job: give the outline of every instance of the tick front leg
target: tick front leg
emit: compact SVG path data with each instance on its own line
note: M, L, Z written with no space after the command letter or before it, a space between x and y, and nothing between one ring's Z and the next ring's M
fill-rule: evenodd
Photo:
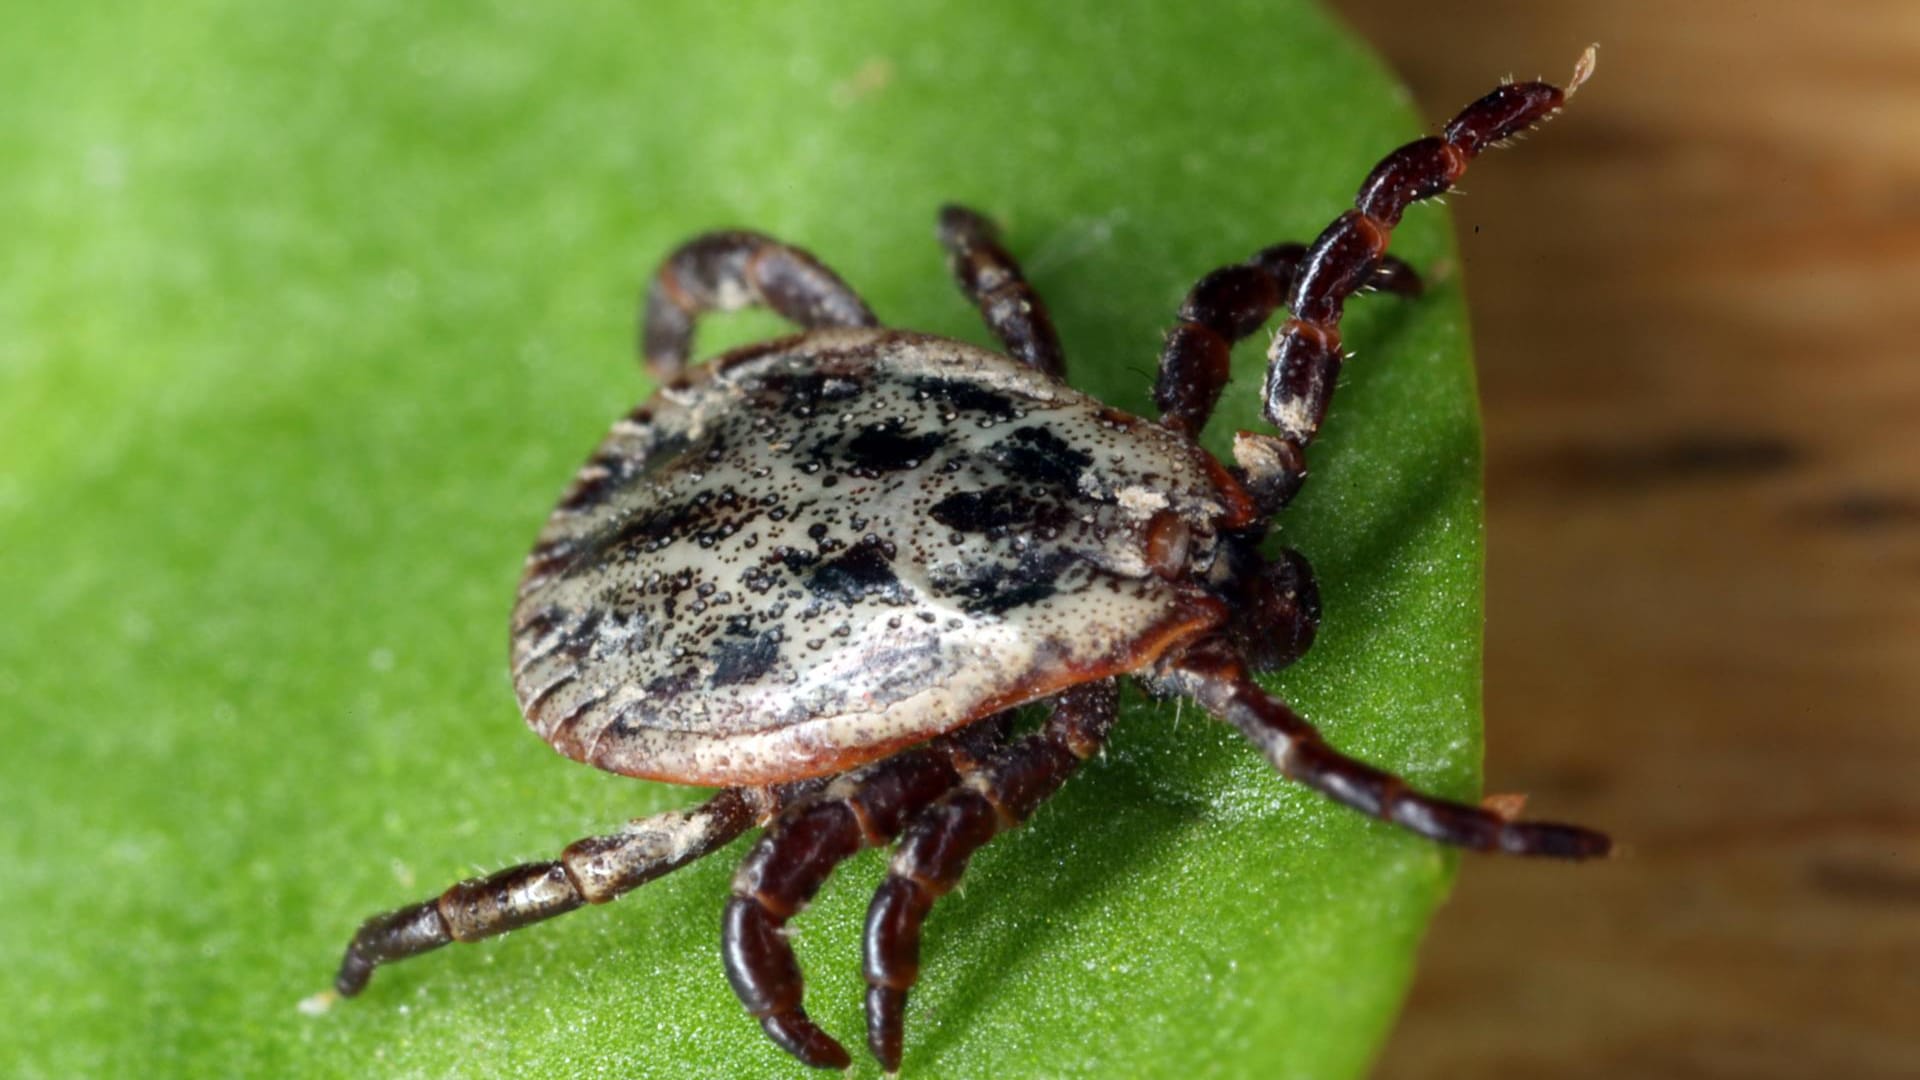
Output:
M792 807L767 829L739 869L723 921L722 951L728 979L737 996L774 1042L810 1067L845 1068L851 1060L843 1046L812 1021L803 1008L804 981L784 926L810 902L835 868L863 847L888 842L910 816L959 782L961 771L983 747L977 737L984 732L994 742L1005 727L997 716L972 730L897 755L843 776L810 801Z
M1279 432L1278 437L1241 431L1234 444L1234 457L1245 472L1248 491L1270 511L1286 504L1305 476L1304 451L1323 423L1345 355L1339 329L1346 298L1373 281L1384 261L1389 237L1410 204L1449 192L1480 151L1503 144L1552 116L1591 73L1595 54L1590 48L1580 59L1566 90L1543 82L1505 84L1465 108L1446 125L1442 134L1403 145L1380 161L1362 184L1354 206L1328 226L1299 259L1298 269L1284 302L1292 314L1269 349L1263 413Z
M641 352L648 369L662 385L680 374L688 362L697 318L707 311L729 311L751 306L765 306L804 328L875 326L878 322L862 299L841 278L809 252L752 231L722 231L696 237L669 256L649 286L643 304Z
M1161 667L1152 680L1158 688L1190 696L1210 712L1229 723L1252 741L1281 773L1345 805L1439 842L1471 849L1526 856L1584 859L1608 855L1612 843L1606 835L1574 825L1512 821L1487 809L1433 797L1411 789L1403 779L1344 755L1329 746L1311 724L1254 682L1240 657L1221 639L1201 643Z
M921 929L934 903L960 881L974 852L995 836L1026 821L1042 802L1056 793L1082 763L1102 748L1117 714L1118 692L1112 680L1078 686L1057 696L1043 729L1012 744L917 816L903 835L886 878L871 902L864 935L865 975L870 987L866 1003L869 1049L888 1072L897 1072L902 1058L904 1013L908 993L918 979Z
M334 984L342 996L355 996L366 986L376 966L417 955L456 941L477 941L569 912L587 903L603 903L720 848L814 785L792 785L778 788L726 789L690 812L671 811L632 821L618 834L581 840L569 846L558 860L520 865L454 885L436 898L371 918L359 929L346 950Z
M1177 327L1169 334L1162 353L1154 394L1163 425L1193 437L1205 426L1230 375L1231 347L1263 326L1290 291L1307 247L1296 242L1265 248L1243 263L1222 267L1202 277L1188 293L1179 310ZM1423 287L1418 273L1399 259L1387 257L1375 270L1369 286L1407 296L1417 295Z
M978 307L987 326L1016 360L1057 377L1065 376L1064 352L1045 304L1025 277L1015 257L1000 244L995 226L985 216L965 207L950 204L939 211L938 239L949 255L950 270L963 293Z

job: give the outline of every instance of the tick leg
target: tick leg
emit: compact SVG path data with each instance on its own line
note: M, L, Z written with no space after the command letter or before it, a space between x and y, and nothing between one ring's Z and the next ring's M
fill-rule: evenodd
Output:
M988 328L998 338L1011 356L1030 366L1058 377L1065 374L1064 352L1045 304L1025 277L1016 259L1000 244L996 228L985 216L965 207L950 204L939 211L937 236L948 254L950 270L962 291L979 309Z
M618 834L581 840L569 846L557 861L524 864L455 885L436 898L368 919L354 936L345 953L334 984L340 994L351 997L364 989L377 965L421 954L454 941L477 941L569 912L587 903L603 903L720 848L788 802L818 785L806 784L772 788L727 788L690 812L671 811L632 821Z
M728 979L739 999L775 1043L812 1068L846 1068L851 1060L845 1049L809 1018L803 1007L804 980L783 927L808 904L837 865L863 847L888 842L909 816L960 782L960 773L984 748L981 732L996 742L1005 725L996 717L966 732L899 754L841 777L816 798L790 808L767 829L739 869L723 919L722 953Z
M1402 779L1342 754L1328 745L1316 729L1281 700L1265 692L1254 682L1233 647L1218 638L1195 646L1175 660L1163 664L1152 680L1158 688L1190 696L1213 714L1233 725L1260 749L1279 772L1340 803L1440 842L1481 851L1496 851L1515 855L1583 859L1607 855L1612 843L1606 835L1573 825L1512 821L1484 808L1428 796L1412 789Z
M1383 263L1390 234L1410 204L1450 191L1475 156L1488 147L1500 145L1552 116L1591 73L1595 53L1584 53L1566 90L1543 82L1505 84L1459 112L1439 135L1412 142L1385 156L1364 181L1352 209L1335 220L1303 253L1284 302L1291 314L1268 351L1269 366L1264 389L1263 415L1280 431L1278 436L1239 432L1234 445L1235 460L1245 470L1248 490L1264 508L1275 511L1291 499L1305 477L1304 448L1312 441L1325 417L1343 359L1339 325L1346 298L1373 280Z
M1311 567L1303 555L1292 549L1283 549L1275 560L1267 562L1256 541L1231 537L1223 547L1234 568L1227 581L1229 615L1228 634L1252 671L1260 672L1279 670L1306 654L1317 633L1321 610L1320 594Z
M1162 352L1154 394L1163 425L1193 437L1205 426L1230 375L1230 349L1265 323L1289 293L1307 248L1296 242L1265 248L1243 263L1220 268L1202 277L1189 291L1178 312L1179 323L1168 336ZM1374 270L1369 286L1409 296L1417 295L1423 287L1416 270L1389 255Z
M689 360L697 317L707 311L728 311L763 305L804 328L874 326L878 322L867 306L845 282L810 253L753 231L725 231L704 234L678 248L664 263L646 292L640 345L643 358L652 375L663 384L680 374Z
M904 1012L907 996L918 977L921 928L935 901L958 884L974 852L994 836L1023 822L1104 744L1117 712L1117 688L1111 680L1074 687L1055 698L1045 727L1006 748L915 817L903 834L886 879L871 901L864 936L864 972L870 988L866 1000L869 1049L889 1073L898 1071L902 1055Z

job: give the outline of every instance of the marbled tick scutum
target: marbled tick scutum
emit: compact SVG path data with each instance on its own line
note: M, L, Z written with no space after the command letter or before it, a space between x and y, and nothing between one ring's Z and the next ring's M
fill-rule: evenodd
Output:
M1202 591L1148 572L1146 533L1157 515L1174 514L1187 526L1195 574L1211 567L1217 523L1247 516L1222 489L1219 467L1190 441L1153 423L1119 414L1041 372L979 348L917 334L838 327L738 353L704 367L649 406L650 422L612 433L593 459L627 461L623 486L586 477L543 531L515 611L514 660L515 688L530 724L565 754L622 774L714 785L760 784L843 770L888 749L924 741L980 716L1131 666L1141 638L1176 643L1218 623L1218 604Z
M1508 820L1493 810L1436 799L1337 751L1251 674L1292 662L1311 644L1320 609L1310 569L1299 552L1261 553L1273 518L1297 491L1344 358L1338 326L1346 298L1368 286L1412 295L1420 278L1384 250L1406 206L1450 189L1475 155L1551 116L1592 69L1588 51L1567 91L1540 82L1504 85L1460 112L1442 132L1390 153L1364 182L1355 205L1310 245L1278 245L1204 276L1189 293L1161 354L1157 422L1126 415L1066 386L1062 348L1044 306L982 216L955 206L941 211L939 234L956 278L1007 352L877 326L864 301L811 254L753 232L710 233L669 257L646 296L641 349L661 391L614 426L558 504L527 561L512 621L513 685L528 723L563 754L621 774L722 788L699 808L636 820L616 834L575 842L555 861L516 866L366 922L347 948L335 985L346 996L363 990L376 965L526 925L622 893L719 848L757 823L768 825L738 873L722 922L722 952L731 986L771 1039L811 1066L845 1067L848 1053L805 1014L801 973L783 931L840 862L863 846L898 842L869 912L864 944L869 1048L888 1070L898 1069L923 922L987 840L1027 819L1107 739L1123 676L1161 695L1186 695L1245 734L1280 772L1338 801L1439 842L1522 855L1589 858L1610 850L1606 836L1574 826ZM1228 379L1228 351L1284 305L1290 314L1270 348L1263 411L1278 433L1239 432L1230 469L1195 442ZM697 316L749 305L766 305L804 330L688 368ZM1046 710L1038 731L1015 736L1012 712L1030 704Z

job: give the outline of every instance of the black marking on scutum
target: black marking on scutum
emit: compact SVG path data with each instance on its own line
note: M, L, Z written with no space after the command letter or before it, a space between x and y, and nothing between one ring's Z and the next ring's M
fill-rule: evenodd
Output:
M599 507L631 478L631 460L617 455L600 454L589 460L586 468L598 468L601 474L594 476L578 475L574 486L559 503L559 510L578 512Z
M816 373L771 372L758 379L756 388L772 400L765 402L792 416L809 417L815 414L822 403L844 402L858 396L863 388L859 382L843 376Z
M524 572L525 579L532 581L545 578L565 568L573 562L577 552L576 542L570 539L558 539L537 544L530 553Z
M772 668L778 659L781 634L777 627L750 638L729 638L716 644L711 653L716 666L708 684L715 688L746 682L759 678Z
M564 612L559 607L547 606L530 614L512 628L513 635L532 642L542 638L561 622Z
M949 405L958 412L984 414L993 422L1004 422L1019 418L1023 413L1019 405L1010 397L967 381L932 377L920 377L912 380L910 384L917 398L936 400Z
M963 598L962 609L970 613L1002 614L1015 608L1035 604L1056 594L1060 577L1075 560L1072 554L1056 553L1048 557L1024 559L1014 566L994 565L975 573L965 580L947 587L946 591Z
M598 631L606 613L603 609L594 609L578 622L565 630L557 649L576 660L583 658L591 649L597 638Z
M1083 471L1094 463L1091 455L1076 449L1051 431L1039 426L1028 426L1017 429L989 452L1019 479L1054 485L1071 490L1077 488Z
M868 427L849 442L846 449L846 457L854 474L872 476L882 472L902 471L917 468L925 462L930 454L948 441L946 433L935 431L913 434L903 434L897 430L898 425L891 421Z
M956 492L944 498L930 509L930 515L934 520L959 532L989 532L1034 521L1039 511L1039 504L1012 485L1001 485L981 490Z
M772 556L790 571L796 573L803 571L819 562L819 554L781 545L773 550Z
M704 515L701 508L687 504L660 507L639 515L598 539L591 553L595 560L603 562L610 559L630 559L640 553L656 551L690 534L693 526Z
M814 569L807 580L807 589L817 598L850 606L871 597L899 603L906 594L891 566L895 553L892 545L870 535L850 547L846 552Z
M692 441L684 431L670 431L656 434L655 442L648 449L644 469L645 475L655 475L678 464L692 447Z
M652 698L665 698L680 695L692 690L698 681L697 672L690 668L684 668L659 676L649 681L644 688L646 696ZM648 726L629 715L623 713L613 726L617 734L629 735Z
M1002 614L1013 609L1037 603L1054 595L1057 587L1050 581L1036 580L1015 584L1007 583L1013 579L1005 579L986 585L975 585L981 591L962 606L965 611L975 614Z

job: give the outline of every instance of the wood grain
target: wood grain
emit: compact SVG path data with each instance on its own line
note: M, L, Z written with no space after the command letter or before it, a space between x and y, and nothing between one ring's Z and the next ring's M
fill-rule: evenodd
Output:
M1836 5L1607 3L1439 5L1351 0L1336 5L1402 72L1435 122L1503 74L1559 76L1585 43L1601 41L1599 72L1567 114L1518 150L1481 163L1455 207L1476 321L1489 447L1488 790L1530 792L1533 813L1606 826L1631 847L1629 856L1590 868L1473 860L1430 936L1410 1005L1379 1066L1382 1076L1920 1076L1920 345L1920 5L1889 2Z

